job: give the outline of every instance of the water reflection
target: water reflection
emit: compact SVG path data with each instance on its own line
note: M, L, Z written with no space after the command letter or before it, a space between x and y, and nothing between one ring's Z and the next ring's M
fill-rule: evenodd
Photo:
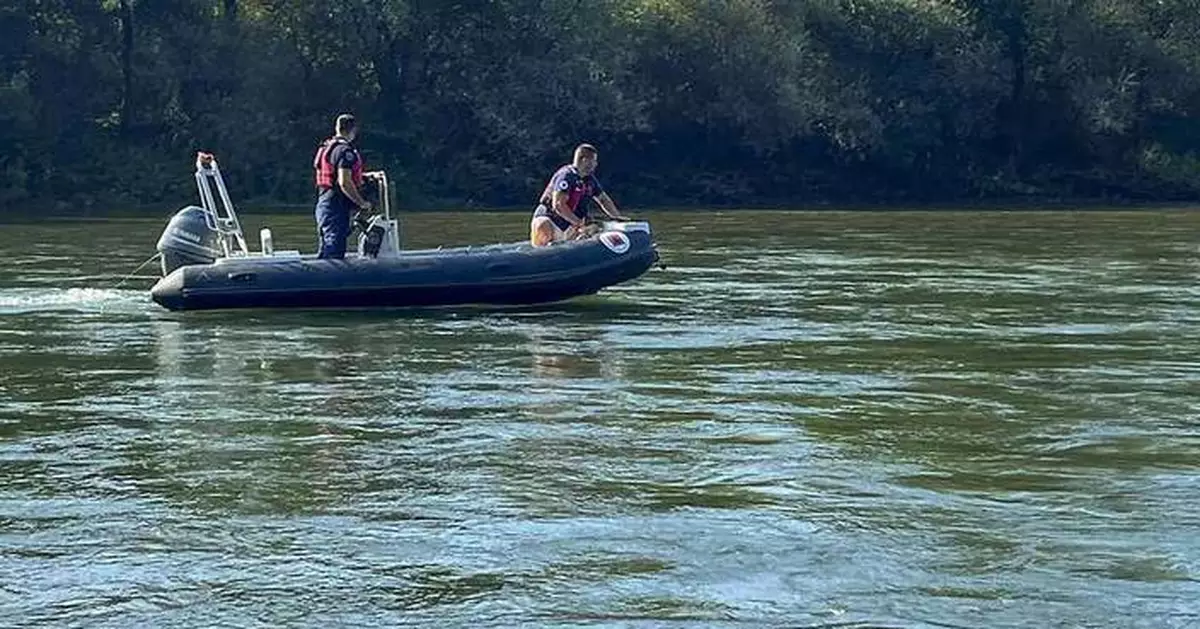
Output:
M1034 217L862 214L677 215L658 222L671 270L599 296L541 308L165 314L138 292L90 295L46 288L87 275L85 260L62 272L30 262L28 277L0 268L0 303L9 306L0 334L0 571L14 616L48 624L175 627L238 623L251 615L266 624L579 625L1031 626L1049 617L1073 626L1184 627L1198 617L1195 494L1200 442L1195 436L1198 299L1191 242L1200 217L1156 231L1134 216ZM66 252L84 240L52 244Z
M144 481L153 488L198 509L252 513L289 513L322 512L363 485L357 482L353 446L363 436L358 424L381 411L376 404L382 396L348 385L360 379L362 363L370 343L345 326L314 326L310 333L295 333L284 323L265 323L250 317L217 316L158 321L153 327L156 343L158 403L153 412L164 425L156 439L135 452L144 470L160 478Z
M611 381L623 381L625 377L625 364L628 349L610 336L602 323L580 322L576 317L570 328L560 325L552 318L530 321L521 319L519 329L526 337L525 345L530 354L532 371L535 380L601 379Z

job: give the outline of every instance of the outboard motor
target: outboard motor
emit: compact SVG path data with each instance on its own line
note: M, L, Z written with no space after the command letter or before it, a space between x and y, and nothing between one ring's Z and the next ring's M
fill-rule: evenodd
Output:
M209 228L206 218L206 210L197 206L187 206L177 212L172 218L161 235L156 246L161 255L162 272L164 277L181 266L213 263L221 254L220 234Z

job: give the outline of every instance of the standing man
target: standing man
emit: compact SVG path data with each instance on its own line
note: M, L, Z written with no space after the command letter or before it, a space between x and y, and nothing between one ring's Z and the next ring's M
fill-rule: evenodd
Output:
M358 129L354 116L350 114L341 114L335 120L335 136L324 141L318 149L313 162L318 197L315 207L315 217L319 233L319 245L318 258L344 259L350 232L351 212L357 208L367 212L373 206L363 198L361 191L363 182L363 160L352 144L357 136Z
M619 214L615 204L603 189L594 174L598 161L598 150L590 144L581 144L575 149L572 163L562 166L554 173L542 194L530 223L530 237L532 246L544 246L556 241L569 240L579 235L588 215L587 207L580 204L585 197L594 200L608 217L617 220L629 220Z

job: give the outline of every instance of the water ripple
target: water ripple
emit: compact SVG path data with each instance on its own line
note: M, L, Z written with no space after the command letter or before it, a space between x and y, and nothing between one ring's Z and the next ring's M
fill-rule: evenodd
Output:
M0 245L14 254L0 275L0 614L36 625L105 627L282 626L958 627L1107 626L1184 629L1200 623L1200 514L1197 510L1200 320L1194 214L1091 213L761 213L652 214L668 270L566 305L501 311L165 313L148 302L142 276L112 288L148 256L162 219L6 226ZM411 246L436 245L467 229L452 215L407 216ZM307 217L270 216L278 243L312 240ZM521 235L520 220L500 214L470 217L471 228Z

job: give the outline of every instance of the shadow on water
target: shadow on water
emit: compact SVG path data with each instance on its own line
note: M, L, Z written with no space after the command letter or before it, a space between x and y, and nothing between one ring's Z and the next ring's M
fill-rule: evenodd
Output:
M167 313L167 317L187 325L230 324L292 324L315 327L342 326L364 323L377 323L391 321L442 321L485 316L566 316L577 323L604 323L616 317L627 318L667 315L675 309L672 305L641 303L626 298L607 295L581 297L570 301L547 304L506 306L474 305L416 308L380 308L340 309L334 308L271 310L250 309L241 310L179 312Z

